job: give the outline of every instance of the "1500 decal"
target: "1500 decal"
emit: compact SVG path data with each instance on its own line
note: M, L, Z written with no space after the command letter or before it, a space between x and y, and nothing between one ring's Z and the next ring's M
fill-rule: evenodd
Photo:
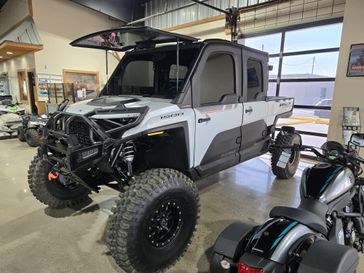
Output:
M166 115L161 116L161 119L175 118L176 117L182 116L185 114L182 112L180 113L174 113Z

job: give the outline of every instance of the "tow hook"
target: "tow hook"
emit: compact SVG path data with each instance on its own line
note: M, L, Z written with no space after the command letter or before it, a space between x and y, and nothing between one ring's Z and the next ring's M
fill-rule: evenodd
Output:
M48 179L49 181L53 181L58 180L58 179L60 175L59 169L59 165L57 164L53 166L51 170L48 174Z

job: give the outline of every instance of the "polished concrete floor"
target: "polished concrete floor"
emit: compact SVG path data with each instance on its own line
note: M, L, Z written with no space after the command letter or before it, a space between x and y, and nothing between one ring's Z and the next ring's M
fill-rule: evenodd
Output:
M85 208L77 211L72 209L54 210L48 208L35 200L29 190L27 184L26 174L29 162L37 150L14 139L0 141L0 273L122 273L108 253L105 243L105 236L104 232L107 219L110 214L110 210L117 196L117 192L107 188L92 196L94 201ZM298 188L301 171L308 163L302 163L296 177L290 180L276 180L270 169L268 156L254 159L198 182L201 198L201 217L196 235L191 246L183 258L168 272L179 273L203 273L208 272L208 259L209 251L219 233L234 220L245 219L258 223L263 222L267 217L270 209L276 205L297 205L299 196ZM362 256L358 273L364 273L364 260Z

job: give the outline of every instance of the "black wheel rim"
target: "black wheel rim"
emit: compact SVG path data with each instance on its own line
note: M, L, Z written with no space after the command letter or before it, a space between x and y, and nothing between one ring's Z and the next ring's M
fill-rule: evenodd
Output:
M148 222L148 239L151 244L152 245L157 248L162 248L166 246L172 242L177 236L183 224L183 213L180 202L176 200L165 200L158 204L154 210Z

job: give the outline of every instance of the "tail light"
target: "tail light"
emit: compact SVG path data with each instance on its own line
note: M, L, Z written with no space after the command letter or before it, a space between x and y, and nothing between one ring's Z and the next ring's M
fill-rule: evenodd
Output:
M263 273L263 269L259 268L252 267L243 263L239 263L238 266L238 273Z

